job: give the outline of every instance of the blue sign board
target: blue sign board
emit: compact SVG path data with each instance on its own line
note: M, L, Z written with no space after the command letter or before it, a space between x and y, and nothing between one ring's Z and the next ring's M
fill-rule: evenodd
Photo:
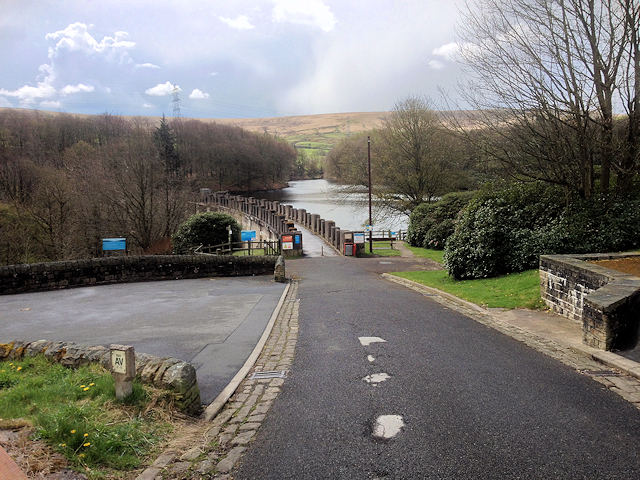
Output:
M251 241L256 239L257 238L256 233L256 231L247 231L243 230L242 232L241 230L241 241Z
M301 236L302 235L296 235L295 234L294 239L295 244L299 245L300 244Z
M126 250L126 238L104 238L103 241L103 251L116 250Z

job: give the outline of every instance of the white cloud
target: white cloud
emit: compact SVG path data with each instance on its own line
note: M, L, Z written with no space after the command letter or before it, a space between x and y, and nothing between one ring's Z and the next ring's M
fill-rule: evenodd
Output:
M68 85L61 89L61 93L65 95L82 92L93 92L95 88L91 85L77 84L79 85Z
M208 93L204 93L200 90L195 88L189 96L189 98L194 99L205 99L209 98L209 94Z
M16 90L12 91L4 89L0 89L0 95L18 98L23 105L27 105L35 103L36 99L49 98L56 94L56 89L52 84L55 79L55 75L51 66L46 64L42 64L39 69L44 78L42 82L38 82L36 87L26 85Z
M144 108L156 108L156 106L151 104L144 103L142 106Z
M146 68L159 69L160 67L160 66L149 63L145 63L141 64L135 64L135 68Z
M325 31L330 31L334 29L336 24L336 20L334 14L330 11L330 7L326 6L321 0L274 0L275 4L272 16L273 20L278 23L283 23L287 22L291 23L315 26L320 28Z
M435 60L433 60L428 63L430 67L431 68L435 70L439 70L444 68L444 64L442 62Z
M460 50L460 46L457 42L452 42L443 45L434 49L432 53L435 55L441 56L448 60L455 60L456 57Z
M153 96L161 96L172 95L175 87L180 91L182 90L177 86L172 85L168 80L165 84L159 84L155 87L150 88L145 91L145 94Z
M220 17L218 18L225 23L230 27L240 30L249 30L255 28L250 22L248 17L244 15L238 15L235 20L230 18Z
M77 22L69 25L66 29L47 34L45 38L48 41L56 42L54 48L49 47L49 57L52 58L58 55L61 50L78 51L82 51L87 54L100 53L109 53L118 50L123 50L135 46L135 42L123 40L128 37L128 33L121 31L115 32L114 37L105 36L99 43L87 30L87 25L83 23Z

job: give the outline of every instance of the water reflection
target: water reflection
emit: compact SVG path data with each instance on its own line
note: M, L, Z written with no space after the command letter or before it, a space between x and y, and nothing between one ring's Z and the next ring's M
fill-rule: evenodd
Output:
M345 187L323 179L316 180L289 181L290 187L280 190L253 193L252 196L291 205L297 208L304 208L310 213L316 213L326 220L333 220L340 229L355 230L362 230L368 219L368 196L366 190L361 193L345 193ZM374 224L374 229L406 230L408 222L408 216L386 210L374 204L373 208Z

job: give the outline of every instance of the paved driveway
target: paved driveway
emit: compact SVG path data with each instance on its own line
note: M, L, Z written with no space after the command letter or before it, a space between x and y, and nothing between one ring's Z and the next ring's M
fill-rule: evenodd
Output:
M160 356L170 356L192 363L196 369L203 403L210 403L222 390L245 362L262 334L285 288L285 284L275 283L270 276L254 277L217 278L121 284L14 295L0 296L0 343L16 340L33 341L41 339L73 342L90 345L133 344L135 351Z

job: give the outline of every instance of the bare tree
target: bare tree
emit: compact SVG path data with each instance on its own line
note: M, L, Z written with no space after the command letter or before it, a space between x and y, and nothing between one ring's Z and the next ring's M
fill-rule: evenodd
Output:
M484 128L490 141L484 144L485 154L504 163L512 175L561 184L587 198L593 195L598 164L601 191L608 192L612 174L616 181L616 193L625 195L638 168L638 150L640 63L638 36L639 6L638 0L478 0L468 4L461 28L461 54L466 67L467 78L459 88L465 101L475 109L474 117L461 121L458 116L458 125L469 130L470 125Z

